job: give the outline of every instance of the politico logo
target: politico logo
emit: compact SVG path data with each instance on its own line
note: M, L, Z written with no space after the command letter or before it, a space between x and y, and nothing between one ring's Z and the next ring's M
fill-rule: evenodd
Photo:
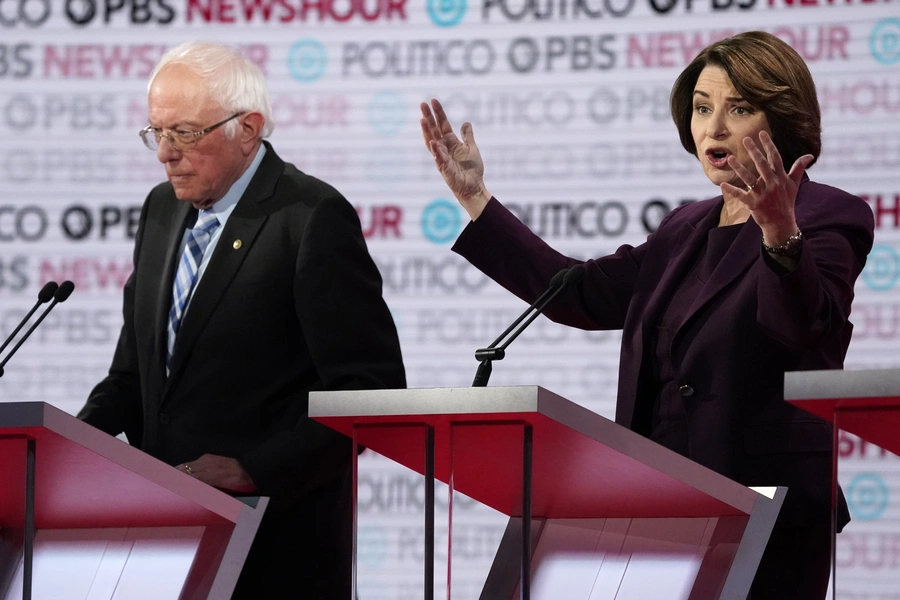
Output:
M430 253L412 256L407 254L393 255L380 254L374 259L383 277L385 291L394 294L401 294L408 297L415 296L428 296L471 295L482 291L489 282L486 276L464 259L452 253Z

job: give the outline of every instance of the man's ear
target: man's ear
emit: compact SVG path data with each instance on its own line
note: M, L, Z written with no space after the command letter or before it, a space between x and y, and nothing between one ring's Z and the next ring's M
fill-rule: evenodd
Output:
M251 149L256 147L261 131L265 124L265 118L260 112L252 112L242 116L240 120L240 128L238 132L242 146Z

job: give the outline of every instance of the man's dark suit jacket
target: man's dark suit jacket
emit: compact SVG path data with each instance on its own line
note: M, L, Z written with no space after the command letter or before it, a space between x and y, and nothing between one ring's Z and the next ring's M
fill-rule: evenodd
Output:
M681 396L687 414L690 458L744 485L789 486L783 522L803 526L811 516L829 511L832 431L828 423L783 401L784 371L841 368L853 328L848 319L855 283L873 243L874 224L871 209L860 199L832 187L814 183L804 176L796 202L796 220L803 234L803 249L795 270L785 275L761 247L762 232L752 218L742 226L741 231L699 294L688 307L685 320L672 339L673 385L690 393ZM720 197L683 206L671 212L643 245L621 247L614 255L585 262L585 274L579 285L562 293L545 311L551 320L585 329L623 329L616 422L647 436L656 392L648 384L654 331L667 304L712 228L717 226L724 199ZM527 303L533 301L558 271L579 262L561 255L532 233L493 198L481 216L464 230L453 249Z
M351 529L349 471L352 458L351 441L307 418L309 390L405 388L405 377L395 325L381 294L381 276L369 255L355 210L335 189L283 162L268 144L264 158L226 224L181 325L168 377L165 364L167 321L183 233L193 210L189 203L178 201L169 182L153 188L144 204L134 250L134 271L124 288L124 323L108 376L92 391L79 418L113 435L125 432L131 444L172 465L190 461L208 453L237 458L256 484L260 494L272 499L239 584L237 597L278 597L347 598L350 594Z

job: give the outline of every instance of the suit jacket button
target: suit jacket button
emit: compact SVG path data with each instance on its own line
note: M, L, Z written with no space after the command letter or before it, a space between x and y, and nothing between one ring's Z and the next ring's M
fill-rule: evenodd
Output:
M682 396L687 397L694 395L694 389L690 385L684 384L679 387L679 392Z
M165 413L161 413L159 416L159 421L162 425L166 425L168 424L170 420L169 415Z

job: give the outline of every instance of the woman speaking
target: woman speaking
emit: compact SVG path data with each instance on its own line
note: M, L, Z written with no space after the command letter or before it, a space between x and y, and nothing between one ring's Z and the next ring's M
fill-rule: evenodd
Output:
M820 113L814 82L802 58L787 44L766 32L746 32L708 46L686 67L674 84L669 104L683 147L695 157L722 195L673 209L641 246L621 246L614 254L584 262L584 278L559 296L545 312L553 321L584 329L623 329L615 421L746 486L788 486L786 500L752 586L752 599L822 600L826 593L830 568L832 433L830 424L783 401L784 371L842 368L852 329L849 317L855 283L873 243L874 219L870 208L858 197L810 180L806 173L821 151ZM438 100L422 106L422 135L440 173L472 220L452 248L500 284L530 304L558 271L580 262L552 250L485 190L483 163L468 122L456 136ZM850 520L841 496L838 528Z

